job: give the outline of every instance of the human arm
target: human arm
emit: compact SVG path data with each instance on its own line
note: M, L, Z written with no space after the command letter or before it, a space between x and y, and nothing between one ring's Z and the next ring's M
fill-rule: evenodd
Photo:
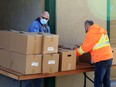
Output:
M91 30L92 31L89 31L86 35L83 43L80 47L75 49L77 56L79 56L83 54L84 53L91 51L94 46L99 40L101 36L101 34L96 33Z
M28 28L28 32L39 32L39 25L37 21L34 21L31 25L29 29Z

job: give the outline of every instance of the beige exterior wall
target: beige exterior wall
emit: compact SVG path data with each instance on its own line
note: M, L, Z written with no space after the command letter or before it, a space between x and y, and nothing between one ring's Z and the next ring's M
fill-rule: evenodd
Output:
M111 11L110 16L110 20L111 18L110 23L110 41L112 46L115 47L116 47L116 0L110 0L111 6L111 8L110 13ZM112 69L111 76L112 79L115 80L116 80L116 69ZM115 57L114 56L114 58L115 58Z
M111 44L116 46L115 43L116 45L116 0L110 0L111 4L111 8L110 13L111 11L110 16L110 20L111 18L110 25L110 34Z
M57 34L61 35L60 36L60 44L73 45L82 43L85 33L84 28L84 23L86 19L90 19L94 21L96 23L104 27L105 29L106 27L106 19L107 7L106 0L95 0L97 1L93 0L56 0L56 22Z
M84 22L86 19L90 19L94 21L96 23L100 25L105 28L106 28L107 23L106 19L107 13L107 0L56 0L56 22L57 34L61 35L60 36L60 44L70 45L81 44L83 40L85 35L84 26ZM63 76L57 77L56 82L56 87L83 87L83 74L76 74L78 75L73 75ZM87 87L93 87L93 84L89 81L87 81ZM112 73L111 78L112 78L116 77L115 70L112 70ZM90 76L93 80L94 78L94 73L92 72L87 74Z
M112 20L116 20L116 0L110 0L111 5L110 6L110 13L111 11L110 18Z

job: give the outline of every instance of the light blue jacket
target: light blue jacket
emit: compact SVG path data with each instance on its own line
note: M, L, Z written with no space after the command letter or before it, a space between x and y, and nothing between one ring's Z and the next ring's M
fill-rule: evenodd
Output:
M40 22L41 21L35 20L31 25L29 29L28 28L28 32L35 32L46 33L50 33L50 28L47 23L45 27L43 26L42 25Z

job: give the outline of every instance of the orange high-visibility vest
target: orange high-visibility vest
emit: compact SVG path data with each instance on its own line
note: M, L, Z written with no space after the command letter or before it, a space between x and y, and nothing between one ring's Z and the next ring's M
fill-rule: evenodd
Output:
M89 28L89 30L86 35L83 43L80 47L75 49L76 51L77 56L79 56L83 54L83 53L90 52L91 54L92 60L94 63L106 60L113 58L112 50L110 44L109 39L107 35L107 31L101 27L95 24L93 25Z

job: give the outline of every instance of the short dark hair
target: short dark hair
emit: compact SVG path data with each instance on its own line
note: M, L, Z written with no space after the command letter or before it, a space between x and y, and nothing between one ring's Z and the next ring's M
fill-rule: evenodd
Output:
M91 20L87 20L86 19L85 24L92 25L95 23Z

